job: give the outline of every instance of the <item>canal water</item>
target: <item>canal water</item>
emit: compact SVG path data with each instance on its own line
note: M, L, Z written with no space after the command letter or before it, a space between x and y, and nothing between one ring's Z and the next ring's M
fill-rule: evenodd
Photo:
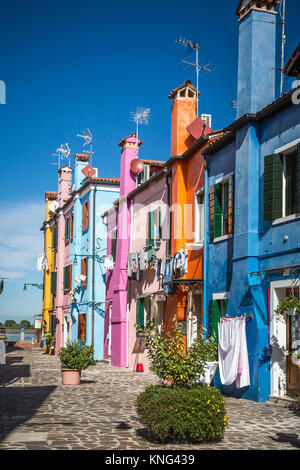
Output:
M10 342L16 342L20 341L20 334L16 333L8 333L6 334L7 338L7 341ZM35 336L32 332L31 334L25 334L24 341L26 341L31 342L32 340Z

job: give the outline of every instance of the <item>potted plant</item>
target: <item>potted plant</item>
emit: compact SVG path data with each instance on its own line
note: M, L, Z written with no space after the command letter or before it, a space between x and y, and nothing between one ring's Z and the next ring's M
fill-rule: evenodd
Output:
M276 314L282 315L286 313L289 315L293 315L300 314L300 301L293 295L289 295L289 296L282 298L279 303L276 309L274 310Z
M81 371L92 365L96 364L96 362L93 358L94 354L94 346L88 346L83 343L79 341L74 341L67 344L68 345L60 350L59 357L61 362L62 380L63 385L79 385L81 378Z

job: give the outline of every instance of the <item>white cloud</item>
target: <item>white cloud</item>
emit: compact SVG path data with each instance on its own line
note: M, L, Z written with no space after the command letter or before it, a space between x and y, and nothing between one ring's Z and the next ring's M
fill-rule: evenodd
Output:
M37 255L43 251L43 234L40 230L44 218L45 208L43 204L32 204L23 202L13 203L7 202L0 210L0 268L1 276L11 278L9 279L24 278L34 271L37 271L36 265L37 259Z

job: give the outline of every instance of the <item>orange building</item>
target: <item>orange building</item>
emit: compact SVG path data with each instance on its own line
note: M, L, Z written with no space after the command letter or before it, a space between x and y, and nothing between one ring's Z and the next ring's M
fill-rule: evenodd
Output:
M172 268L172 278L169 282L169 294L167 298L165 314L165 329L170 329L175 313L182 327L182 331L186 334L186 342L188 347L196 337L203 322L203 298L204 214L205 165L202 151L213 141L217 138L220 132L215 132L196 114L197 92L189 80L169 94L169 99L172 99L171 124L171 157L166 164L171 170L170 184L171 192L170 229L170 255L173 259Z

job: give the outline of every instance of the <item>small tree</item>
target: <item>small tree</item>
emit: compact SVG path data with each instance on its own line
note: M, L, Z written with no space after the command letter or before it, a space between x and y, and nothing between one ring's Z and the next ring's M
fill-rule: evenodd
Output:
M4 325L5 325L6 328L13 328L17 327L17 324L15 320L6 320Z
M186 352L185 338L175 316L173 320L173 330L164 334L163 330L160 334L155 327L153 319L148 320L146 328L142 333L145 340L145 346L148 351L148 356L151 362L150 368L153 369L160 379L170 381L175 385L183 386L194 381L198 376L203 374L208 361L215 360L217 355L217 344L214 337L205 340L204 330L202 329L191 347Z
M26 320L22 320L20 323L20 327L25 328L30 328L31 324L30 325L30 321Z

